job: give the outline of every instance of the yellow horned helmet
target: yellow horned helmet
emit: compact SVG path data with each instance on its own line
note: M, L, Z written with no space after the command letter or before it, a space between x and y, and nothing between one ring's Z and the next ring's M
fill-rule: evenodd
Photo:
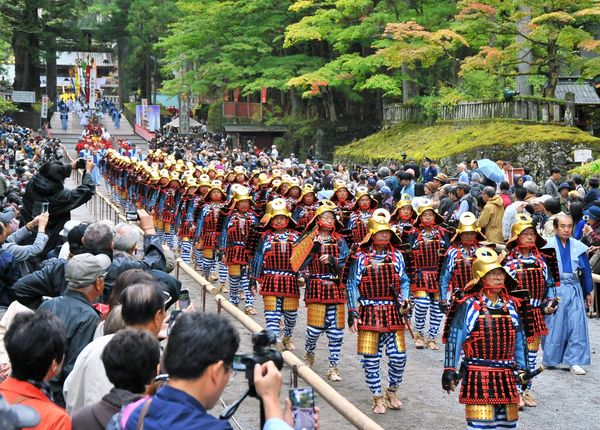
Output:
M369 220L367 225L370 234L372 235L380 231L384 231L386 230L393 231L390 225L390 221L391 217L390 213L385 209L380 208L374 211L372 216Z
M500 264L498 255L495 251L487 247L483 247L476 250L475 255L476 257L472 264L473 276L473 280L475 284L479 282L486 274L495 269L499 268L504 270L503 266Z

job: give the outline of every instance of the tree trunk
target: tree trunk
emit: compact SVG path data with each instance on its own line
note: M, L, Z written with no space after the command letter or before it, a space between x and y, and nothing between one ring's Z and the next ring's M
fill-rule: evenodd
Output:
M336 111L335 102L332 92L326 87L321 87L324 98L324 102L327 113L327 116L330 122L337 122L337 115Z
M291 114L294 115L299 116L303 114L304 112L304 108L301 97L292 89L290 89L289 92L291 103Z
M415 69L410 69L407 64L403 63L401 69L404 76L403 85L403 103L409 102L417 96L418 96L418 88L417 84L416 79L417 74Z
M36 91L36 96L40 96L39 71L38 62L36 58L38 51L38 43L37 36L33 34L16 31L13 33L12 44L15 60L15 76L13 88L19 91Z
M547 61L548 69L547 77L548 81L544 89L543 96L547 98L555 98L555 90L557 86L560 73L560 63L558 59L556 40L550 40L548 50L548 57Z
M533 56L530 47L525 46L520 49L517 55L522 60L517 66L519 74L516 78L516 90L522 95L529 96L533 94L532 87L529 83L530 71L531 66L530 65L533 60ZM526 15L516 23L519 32L524 35L527 36L530 32L529 24L531 20L530 11L529 7L522 6L518 9ZM526 40L524 37L518 34L515 41L519 44L525 44Z
M118 78L119 82L118 91L119 101L121 105L129 101L128 92L128 86L126 80L126 74L124 68L125 59L128 53L127 38L126 36L118 36L117 39L117 50L118 72Z
M54 103L54 108L49 109L51 113L56 110L57 86L56 45L55 40L52 36L50 39L46 40L45 44L46 54L46 93L51 103ZM50 113L48 117L51 117Z

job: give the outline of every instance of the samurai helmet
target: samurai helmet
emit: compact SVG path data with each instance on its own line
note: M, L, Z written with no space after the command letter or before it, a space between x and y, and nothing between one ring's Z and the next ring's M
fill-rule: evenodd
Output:
M506 248L509 250L511 250L518 246L518 238L523 232L529 228L532 228L536 236L536 240L535 244L538 249L542 248L546 245L547 241L539 235L533 224L532 219L529 214L523 213L519 213L514 216L516 221L513 225L511 229L511 238L507 241Z
M476 285L484 276L491 271L499 268L504 270L503 266L500 263L500 258L496 252L490 248L486 247L481 247L475 251L475 259L472 264L473 276L473 280Z
M254 204L253 200L248 188L242 185L237 184L231 187L233 192L230 205L230 208L234 208L237 203L245 200L249 200L252 206Z
M313 229L317 223L319 216L326 212L330 212L334 214L337 208L336 204L330 200L326 199L322 200L313 217L308 223L304 231L309 231ZM337 217L335 217L335 231L339 232L344 229L344 227Z
M198 179L199 179L198 186L211 186L211 181L210 177L206 174L202 174Z
M417 207L417 217L414 223L415 227L421 226L421 221L423 213L427 211L427 210L431 210L435 215L435 224L440 225L444 222L444 218L433 208L433 202L427 198L426 200L422 200L421 204Z
M459 238L461 233L472 232L477 232L477 241L482 241L486 239L484 235L481 232L480 228L476 227L477 219L473 213L469 212L465 212L460 216L459 220L459 224L456 230L456 232L451 241L453 242Z
M271 182L270 181L268 177L265 173L260 173L258 177L258 184L257 184L259 187L263 185L267 185Z
M378 205L378 203L369 192L368 188L365 186L358 186L356 189L354 199L355 197L355 202L352 209L354 210L358 210L360 206L359 201L361 197L365 196L369 197L370 201L370 207L371 209L375 209Z
M389 212L386 209L380 208L374 211L372 215L367 224L368 229L368 233L360 244L360 246L366 245L372 241L373 235L379 232L384 231L389 231L392 233L391 237L390 242L398 245L401 241L396 232L390 224L391 216Z
M242 166L235 166L233 170L233 171L236 175L240 174L244 175L248 180L248 177L246 169Z
M400 214L400 209L404 207L410 207L412 213L410 219L413 220L416 218L416 213L412 205L412 195L405 193L401 195L401 199L398 201L394 210L391 215L392 219L398 219Z

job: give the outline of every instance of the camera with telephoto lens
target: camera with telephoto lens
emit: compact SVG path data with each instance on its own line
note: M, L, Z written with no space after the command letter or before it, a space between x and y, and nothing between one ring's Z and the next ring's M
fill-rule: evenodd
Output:
M277 337L275 333L267 330L252 334L253 353L247 354L236 354L232 366L233 370L238 371L244 371L249 387L249 396L258 397L254 385L254 368L256 364L262 364L272 360L280 371L283 366L283 358L281 353L270 346L277 342Z

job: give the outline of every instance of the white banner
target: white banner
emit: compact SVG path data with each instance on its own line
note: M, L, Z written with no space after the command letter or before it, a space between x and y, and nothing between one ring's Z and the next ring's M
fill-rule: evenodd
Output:
M44 96L42 97L41 112L41 118L47 118L48 114L49 97L48 96Z
M97 84L97 68L96 63L94 60L90 71L90 93L89 104L91 108L95 107L96 98L96 94L95 92Z

